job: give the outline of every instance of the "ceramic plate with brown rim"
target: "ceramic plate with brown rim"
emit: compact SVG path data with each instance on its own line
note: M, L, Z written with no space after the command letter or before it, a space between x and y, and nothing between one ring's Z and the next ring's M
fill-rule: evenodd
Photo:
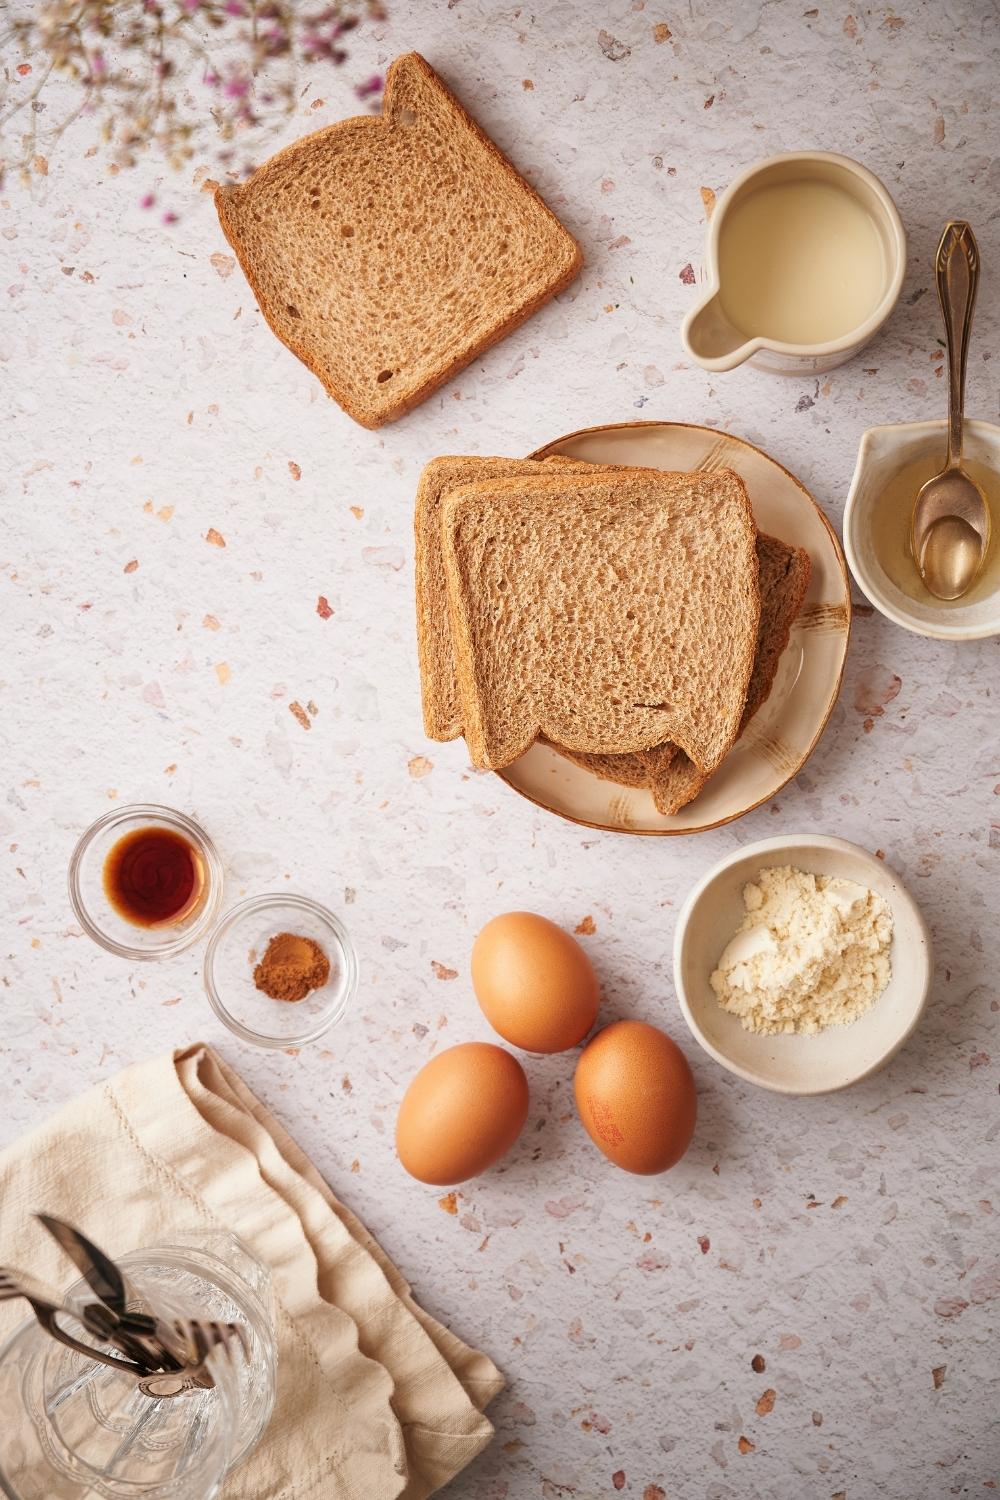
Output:
M640 422L582 430L557 439L530 456L537 459L558 454L595 463L640 466L676 471L734 469L746 483L758 529L809 551L813 568L806 598L778 667L771 693L729 755L696 799L672 817L658 813L648 789L627 787L599 778L540 742L499 773L510 786L534 803L574 822L604 830L666 836L702 832L739 818L775 795L801 769L818 742L838 696L848 644L851 612L848 576L840 542L809 492L767 453L743 440L706 427L677 423Z

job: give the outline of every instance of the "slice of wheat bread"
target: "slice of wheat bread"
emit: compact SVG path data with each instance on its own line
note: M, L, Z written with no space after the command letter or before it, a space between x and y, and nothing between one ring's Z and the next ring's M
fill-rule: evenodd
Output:
M738 476L727 469L711 475L624 470L616 473L482 480L444 496L442 527L450 615L463 727L473 763L485 769L504 767L524 752L539 734L571 749L602 755L648 749L670 738L707 773L720 762L737 734L753 662L759 614L755 535L747 492Z
M397 58L388 71L381 118L350 118L309 135L270 158L243 184L222 186L214 195L220 221L272 331L318 376L331 396L360 424L374 429L412 409L566 286L579 271L583 259L574 240L416 52Z
M601 779L625 786L636 788L651 788L654 774L660 774L674 757L682 753L677 746L669 741L648 751L624 754L592 755L572 750L549 741L545 742L565 758L590 771ZM657 771L652 770L653 765L657 767Z
M758 534L756 546L758 560L761 607L757 648L740 733L769 695L780 657L787 644L790 628L800 610L809 581L811 566L807 552L765 534ZM669 742L636 754L586 758L557 745L552 747L605 780L632 787L647 787L652 791L658 810L670 816L695 797L705 780L678 746Z
M619 785L638 789L649 788L651 784L651 773L647 765L646 756L653 757L660 751L669 750L672 755L681 753L676 746L671 744L646 752L623 754L596 755L579 752L546 740L546 744L562 756L594 774L599 778Z
M761 603L757 648L739 731L740 736L771 692L780 658L788 644L791 628L800 611L810 579L811 563L808 552L762 533L757 539ZM685 754L672 745L641 753L638 758L643 763L658 812L672 816L697 796L708 779Z
M555 471L585 474L599 470L585 461L513 459L467 455L436 457L424 467L419 481L414 512L415 589L417 638L425 732L429 738L445 742L458 737L463 731L450 624L441 524L444 495L478 480L543 474Z
M462 732L442 547L441 513L443 497L449 490L481 477L526 476L539 473L539 460L519 460L471 455L444 455L428 462L421 474L414 510L415 564L415 590L418 647L424 724L427 737L444 742L457 738ZM648 771L638 756L595 756L557 746L553 747L585 769L607 780L629 778L626 784L644 788L648 783ZM620 466L600 466L561 455L551 455L540 461L543 469L575 473L616 472Z

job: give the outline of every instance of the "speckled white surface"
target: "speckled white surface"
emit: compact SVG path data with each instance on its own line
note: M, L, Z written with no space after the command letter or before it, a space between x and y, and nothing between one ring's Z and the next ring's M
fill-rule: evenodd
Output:
M353 426L266 328L191 172L161 189L182 217L166 230L137 206L157 169L107 176L81 123L28 196L9 186L0 218L4 430L2 566L3 914L0 1139L14 1138L82 1088L132 1060L204 1036L241 1070L404 1268L427 1305L493 1354L508 1375L494 1446L449 1491L458 1500L626 1496L928 1499L989 1493L999 1484L997 1321L1000 1311L997 919L1000 858L999 643L953 646L911 638L875 614L859 612L840 706L806 772L773 803L736 825L687 842L583 832L534 810L492 777L470 774L462 744L428 745L422 738L412 622L411 500L421 464L439 451L523 453L567 429L642 416L714 423L760 443L803 479L837 521L865 424L943 414L940 327L928 262L946 216L972 219L985 269L969 373L968 410L997 421L1000 248L997 6L977 0L866 9L772 3L493 5L487 0L414 0L353 47L358 72L419 47L580 237L589 264L569 292L413 415L376 435ZM921 902L936 938L937 975L926 1023L885 1073L843 1096L795 1102L745 1087L693 1050L702 1113L691 1154L665 1179L631 1179L596 1155L573 1115L570 1057L531 1061L532 1115L505 1167L459 1191L453 1215L401 1172L391 1149L395 1107L409 1075L438 1047L490 1035L467 983L469 944L490 914L520 905L595 931L584 940L605 982L604 1015L648 1018L688 1042L669 983L673 914L695 877L736 843L799 828L835 833L884 850ZM64 872L75 838L108 805L146 799L172 802L205 822L228 862L228 897L290 887L324 898L347 919L362 956L357 1008L329 1041L294 1057L246 1049L217 1026L200 991L200 953L133 970L82 938L67 907ZM859 156L894 192L911 240L901 307L876 345L817 385L744 370L714 379L681 361L677 325L697 294L706 194L760 155L807 145ZM347 73L315 78L288 137L353 110Z

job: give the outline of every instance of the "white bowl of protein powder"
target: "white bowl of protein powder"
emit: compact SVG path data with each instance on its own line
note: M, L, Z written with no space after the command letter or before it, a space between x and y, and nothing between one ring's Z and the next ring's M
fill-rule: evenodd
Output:
M926 1005L933 967L930 934L914 900L882 856L835 837L802 835L767 839L737 850L709 871L691 892L680 915L674 939L674 982L682 1013L697 1042L722 1066L748 1081L778 1092L799 1095L828 1093L848 1087L882 1068L913 1032Z

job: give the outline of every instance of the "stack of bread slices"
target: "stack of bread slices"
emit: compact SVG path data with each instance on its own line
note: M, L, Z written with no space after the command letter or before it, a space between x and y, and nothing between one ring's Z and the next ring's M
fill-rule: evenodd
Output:
M598 776L628 786L650 788L658 811L671 816L695 798L767 697L810 577L808 553L757 531L743 481L729 469L707 474L609 467L563 458L512 460L493 457L450 456L433 459L421 476L415 511L417 631L426 733L436 741L465 736L473 764L486 770L507 767L540 738Z

